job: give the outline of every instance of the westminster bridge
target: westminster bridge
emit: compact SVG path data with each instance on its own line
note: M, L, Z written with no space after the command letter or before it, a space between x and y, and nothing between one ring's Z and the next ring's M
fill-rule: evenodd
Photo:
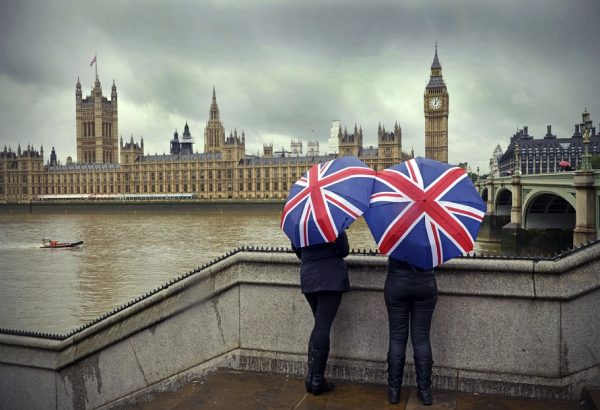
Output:
M482 198L487 204L486 216L510 216L510 223L504 227L516 229L573 229L573 246L577 246L599 237L600 171L576 171L545 174L520 175L504 176L477 181L476 186Z

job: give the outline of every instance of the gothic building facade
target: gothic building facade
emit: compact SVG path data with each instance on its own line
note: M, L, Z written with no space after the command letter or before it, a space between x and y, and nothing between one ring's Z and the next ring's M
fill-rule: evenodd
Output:
M109 199L126 196L144 199L158 199L169 197L204 199L285 199L291 187L313 164L346 155L356 155L375 170L381 170L412 157L402 151L402 134L400 125L396 123L390 133L381 124L377 131L378 146L363 147L363 129L355 124L352 134L340 125L338 131L338 154L318 155L318 145L309 147L306 155L289 155L286 150L273 151L273 144L264 144L262 155L247 155L245 133L234 130L227 136L220 116L214 87L204 134L204 152L194 152L192 136L187 123L181 138L176 131L170 141L170 155L149 155L144 153L144 141L117 139L118 125L117 94L114 81L110 101L103 97L100 82L97 77L91 95L83 99L79 79L76 86L76 126L77 162L69 160L64 164L59 163L53 147L49 162L44 162L43 148L38 151L29 145L23 152L19 146L17 152L5 147L0 153L0 201L9 202L48 200Z
M111 97L109 101L102 93L102 87L97 75L90 95L83 99L81 85L79 78L76 85L76 128L77 162L82 163L97 163L101 164L118 162L118 119L117 90L114 81L111 90Z
M430 78L425 90L424 95L425 131L425 157L446 163L448 162L448 126L449 104L449 96L447 88L442 76L442 68L438 58L437 49L436 44L434 59L431 68Z

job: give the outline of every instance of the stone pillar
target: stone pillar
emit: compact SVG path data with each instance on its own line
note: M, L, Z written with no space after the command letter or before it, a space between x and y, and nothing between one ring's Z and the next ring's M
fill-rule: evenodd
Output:
M494 196L495 196L493 180L491 176L486 180L485 184L487 188L487 193L488 191L486 206L487 204L486 214L489 215L493 215L495 214L494 203Z
M596 214L594 183L594 175L593 171L576 171L574 177L574 184L576 191L576 224L573 233L573 246L575 247L596 239L596 229L595 218Z
M511 219L511 226L518 229L522 228L522 194L521 175L513 175L511 183L512 185L512 196Z

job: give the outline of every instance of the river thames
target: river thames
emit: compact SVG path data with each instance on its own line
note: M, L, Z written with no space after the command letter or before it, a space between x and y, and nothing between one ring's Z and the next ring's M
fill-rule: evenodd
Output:
M139 207L122 209L118 212L108 209L60 212L0 213L0 328L26 330L64 334L188 271L234 248L246 245L287 247L290 243L279 227L281 204L270 204L248 207L227 205L194 209L173 207ZM348 233L351 248L375 249L375 243L362 217L349 228ZM41 238L50 238L62 241L85 241L82 247L68 249L40 249ZM498 243L477 243L476 252L500 253Z

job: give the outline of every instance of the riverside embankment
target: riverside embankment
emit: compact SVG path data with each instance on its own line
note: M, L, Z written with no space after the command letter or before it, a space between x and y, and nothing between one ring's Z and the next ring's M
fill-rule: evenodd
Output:
M297 257L289 251L242 248L231 252L158 287L82 327L61 335L3 331L0 335L0 397L13 408L93 408L126 404L168 389L173 389L191 379L221 368L301 375L305 369L306 340L312 317L299 289ZM437 274L440 296L432 330L434 357L434 388L454 391L492 393L513 396L578 400L583 386L598 381L600 349L600 243L596 242L554 258L460 258L443 265ZM336 379L384 383L387 342L387 322L382 290L385 276L385 257L355 253L347 257L353 289L344 299L333 329L330 376ZM414 372L410 363L405 370L407 384L414 383Z

